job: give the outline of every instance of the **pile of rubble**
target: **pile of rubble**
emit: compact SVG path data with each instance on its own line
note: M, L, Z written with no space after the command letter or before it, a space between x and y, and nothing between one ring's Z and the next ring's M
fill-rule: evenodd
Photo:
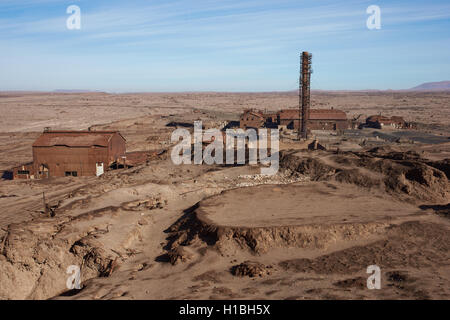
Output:
M231 268L231 273L236 276L242 277L246 276L251 277L262 277L268 275L272 274L271 273L272 266L266 266L258 262L246 261L242 263Z
M307 176L293 172L290 170L283 170L272 176L258 174L250 175L239 175L235 184L236 187L248 187L260 185L271 184L287 184L299 182L303 182L310 181L310 178Z

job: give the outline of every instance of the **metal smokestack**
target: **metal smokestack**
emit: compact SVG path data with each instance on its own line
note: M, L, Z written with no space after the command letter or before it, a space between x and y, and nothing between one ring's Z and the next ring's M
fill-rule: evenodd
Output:
M300 72L299 85L299 111L300 117L298 134L300 139L307 139L308 133L308 123L310 111L310 89L311 69L312 55L307 52L302 52L300 64L301 64Z

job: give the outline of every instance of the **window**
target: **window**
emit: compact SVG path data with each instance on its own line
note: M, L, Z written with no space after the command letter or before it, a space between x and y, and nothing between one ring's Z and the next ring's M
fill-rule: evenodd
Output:
M27 170L18 170L18 174L21 175L28 175L31 173Z
M66 171L65 174L66 177L70 176L77 177L77 172L75 171L71 171L73 172L69 171Z

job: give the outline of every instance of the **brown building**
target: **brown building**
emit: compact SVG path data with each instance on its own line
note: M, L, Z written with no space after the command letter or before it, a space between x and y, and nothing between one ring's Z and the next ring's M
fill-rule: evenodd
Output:
M404 119L402 117L396 116L388 117L380 115L375 115L368 117L366 120L366 126L373 128L377 128L380 129L384 127L385 126L389 126L395 128L405 128L408 126Z
M308 130L343 130L348 129L349 126L346 114L343 111L335 109L310 109L309 111ZM300 114L298 109L286 109L278 111L278 124L284 126L285 126L289 129L298 129L300 125Z
M277 123L278 115L277 113L266 113L264 114L265 122L270 124L271 123Z
M300 114L298 109L283 109L285 110L280 110L277 114L277 121L278 125L283 126L285 126L290 129L298 129L300 125Z
M63 176L99 176L112 165L111 164L123 161L126 150L126 141L120 133L115 131L45 131L33 144L33 170L34 178L62 177Z
M310 109L310 115L308 123L308 129L313 130L344 130L349 128L349 124L345 112L335 109Z
M33 170L33 163L29 163L10 169L7 174L5 174L4 178L9 179L28 179L33 178L34 173Z
M244 129L251 128L259 128L263 126L265 122L265 118L263 114L260 112L253 110L249 109L244 111L240 118L240 128Z
M279 126L283 126L289 129L298 129L300 125L300 116L299 109L285 109L281 110L276 113L272 113L264 114L260 112L248 109L244 111L240 118L240 128L246 129L247 128L255 128ZM349 123L347 119L346 113L341 110L335 109L310 109L309 113L308 130L344 130L349 128Z

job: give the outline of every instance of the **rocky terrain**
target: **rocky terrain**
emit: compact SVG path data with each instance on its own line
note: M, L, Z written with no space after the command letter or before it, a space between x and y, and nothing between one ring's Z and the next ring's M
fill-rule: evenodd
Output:
M110 171L100 177L54 178L47 180L0 181L0 299L450 299L449 239L449 144L435 144L386 142L376 147L341 141L346 147L309 151L287 138L281 142L280 171L273 177L262 177L258 166L218 166L174 165L166 152L146 163L127 169ZM99 93L67 94L4 94L0 95L0 105L2 129L0 135L0 170L31 160L31 144L45 126L76 129L118 129L126 136L128 151L170 150L171 123L202 120L207 127L218 127L227 120L236 120L244 107L258 107L272 110L295 105L296 96L290 93L244 94L165 94L111 95ZM434 135L445 135L450 122L447 93L324 93L312 95L316 106L342 108L350 115L383 113L400 114L422 121ZM367 270L369 265L378 265L382 272L382 290L367 290ZM66 284L68 277L67 268L73 264L81 268L82 290L68 290ZM42 192L54 209L54 217L43 214Z

